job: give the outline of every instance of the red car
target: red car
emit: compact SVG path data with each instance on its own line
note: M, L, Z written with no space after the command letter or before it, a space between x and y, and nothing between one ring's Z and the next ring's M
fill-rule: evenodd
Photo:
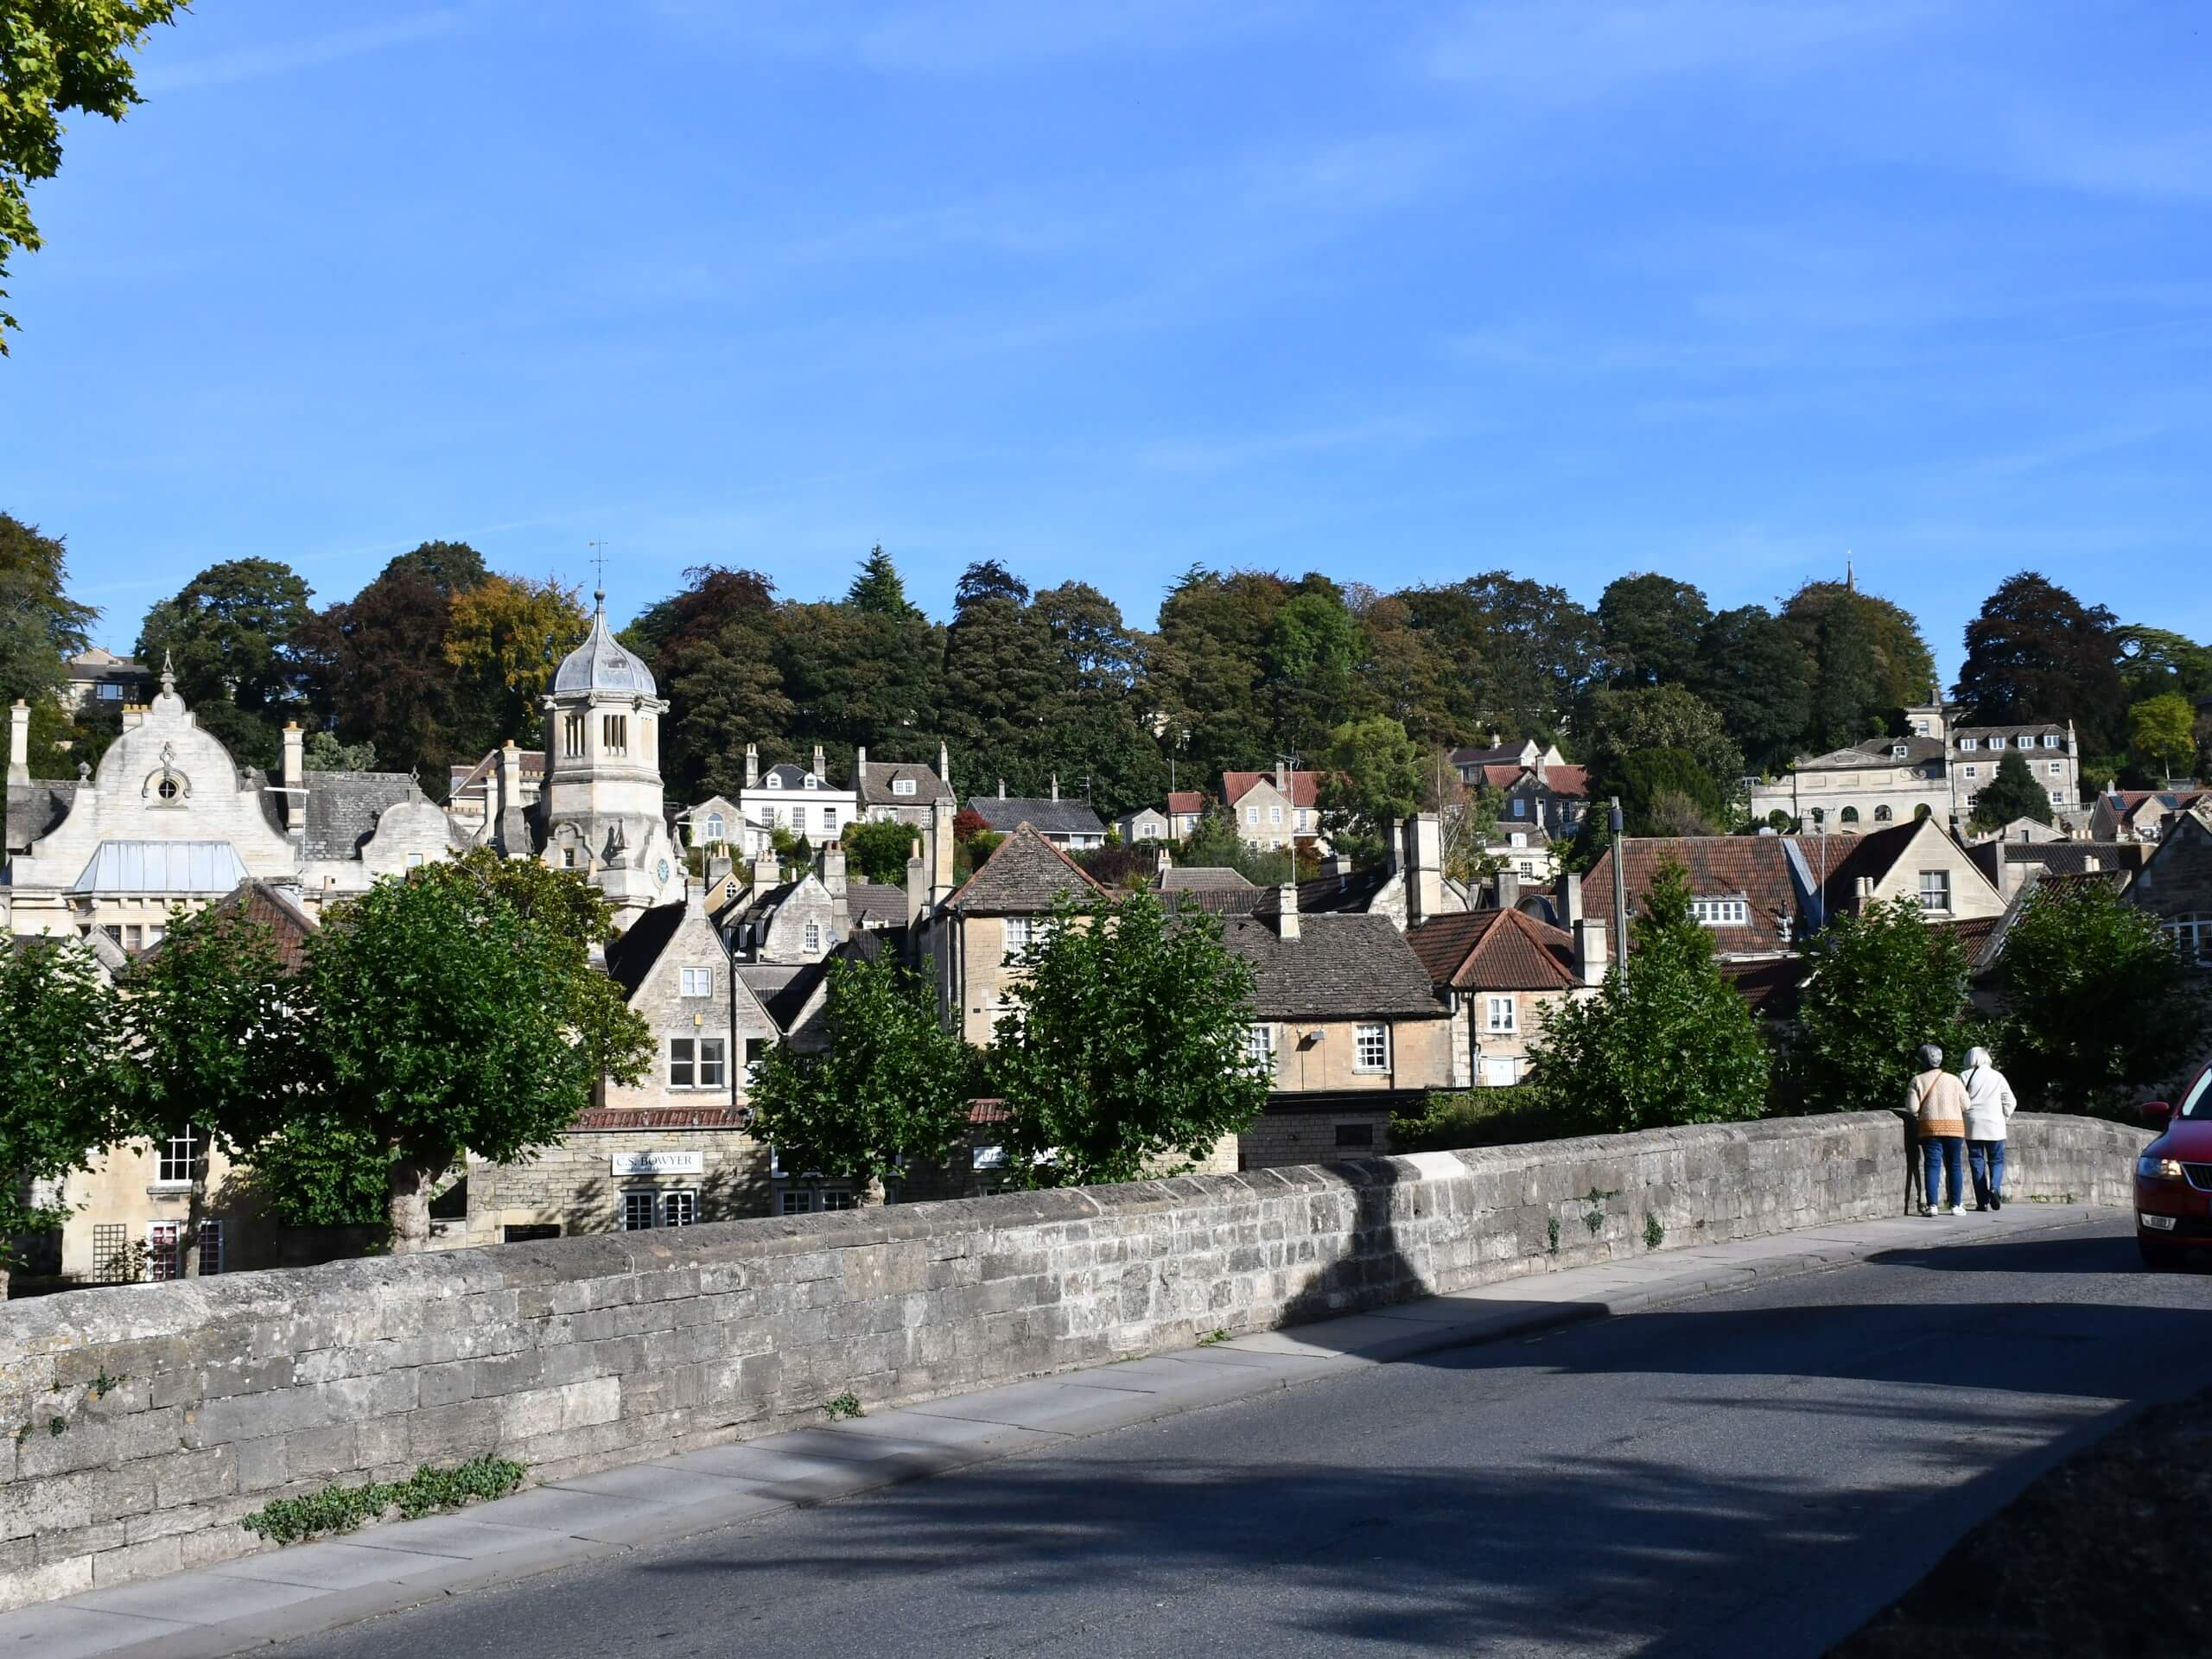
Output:
M2177 1109L2165 1103L2152 1103L2144 1109L2146 1116L2166 1124L2164 1133L2145 1148L2138 1161L2134 1187L2138 1243L2144 1262L2153 1268L2177 1265L2186 1255L2212 1254L2212 1062L2194 1078Z

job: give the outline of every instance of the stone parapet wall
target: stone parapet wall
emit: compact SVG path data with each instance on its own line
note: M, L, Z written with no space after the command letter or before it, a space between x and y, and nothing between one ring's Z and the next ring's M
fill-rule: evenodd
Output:
M72 1294L0 1307L0 1609L243 1554L260 1547L237 1520L273 1497L496 1452L550 1479L817 1420L824 1401L849 1390L876 1407L1181 1346L1210 1332L1265 1327L1643 1252L1649 1216L1672 1247L1901 1212L1909 1147L1899 1120L1885 1113L1699 1128L1510 1147L589 1236ZM2095 1121L2023 1116L2015 1121L2014 1196L2122 1205L2143 1133Z

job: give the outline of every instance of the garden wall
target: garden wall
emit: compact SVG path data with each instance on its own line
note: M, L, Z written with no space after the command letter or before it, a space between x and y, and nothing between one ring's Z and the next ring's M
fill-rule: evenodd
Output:
M556 1240L68 1294L0 1307L0 1609L245 1554L261 1547L237 1520L272 1497L497 1451L549 1479L817 1420L823 1401L850 1389L875 1407L1189 1344L1206 1332L1265 1327L1644 1251L1648 1216L1675 1246L1901 1212L1908 1147L1899 1120L1885 1113L1698 1128L1517 1147ZM2012 1179L2017 1196L2125 1205L2140 1133L2093 1120L2018 1117Z

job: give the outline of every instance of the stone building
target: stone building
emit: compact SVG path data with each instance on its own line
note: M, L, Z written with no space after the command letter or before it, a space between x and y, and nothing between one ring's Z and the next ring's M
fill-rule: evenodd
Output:
M1547 1011L1603 983L1610 950L1603 921L1585 916L1568 932L1515 909L1491 909L1437 917L1408 931L1406 938L1427 973L1433 992L1449 1012L1452 1060L1449 1086L1455 1088L1510 1086L1527 1077L1530 1044L1541 1033Z
M739 799L744 815L771 832L779 827L814 846L836 842L859 813L856 791L835 787L828 775L823 747L815 746L810 767L791 762L779 763L762 771L756 746L748 742L745 754L745 783Z
M1009 835L1024 823L1054 847L1074 850L1093 849L1105 845L1106 826L1087 803L1072 799L1062 800L1057 775L1052 777L1048 798L1007 797L1003 779L1000 779L996 796L970 797L966 808L982 817L993 834Z
M1270 772L1224 772L1222 776L1222 798L1246 844L1262 850L1281 850L1301 840L1313 842L1317 851L1327 851L1319 836L1319 775L1279 765Z
M93 645L66 660L66 677L56 691L60 702L73 715L81 713L86 706L96 703L117 706L136 702L151 686L154 677L141 661L118 655Z
M950 784L950 765L947 747L941 741L936 769L919 762L871 761L865 746L856 751L854 778L861 816L870 821L899 821L918 828L929 824L936 804L956 804Z
M2162 839L2176 819L2189 815L2212 824L2212 791L2187 788L2145 791L2123 791L2110 785L2100 791L2092 809L2088 834L2096 840L2156 842Z
M948 1025L973 1046L988 1046L997 1020L1007 1007L1007 987L1020 972L1019 959L1051 918L1063 895L1084 905L1106 896L1106 890L1035 827L1023 820L967 881L929 908L911 938L915 959L927 963Z
M2212 968L2212 830L2196 814L2181 814L2169 823L2164 835L2126 890L2130 903L2155 916L2187 958L2202 968Z

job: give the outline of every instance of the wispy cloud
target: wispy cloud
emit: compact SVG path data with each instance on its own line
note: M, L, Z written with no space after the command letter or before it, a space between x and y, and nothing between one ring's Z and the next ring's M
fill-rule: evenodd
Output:
M1754 0L1510 0L1471 7L1433 43L1427 67L1439 78L1479 84L1533 99L1572 100L1606 95L1633 85L1713 72L1766 73L1806 62L1859 42L1896 35L1912 28L1932 10L1916 0L1789 0L1788 4Z
M243 48L175 62L150 58L138 77L141 86L150 92L175 92L285 75L365 54L418 42L451 33L463 20L458 10L442 9L294 41Z

